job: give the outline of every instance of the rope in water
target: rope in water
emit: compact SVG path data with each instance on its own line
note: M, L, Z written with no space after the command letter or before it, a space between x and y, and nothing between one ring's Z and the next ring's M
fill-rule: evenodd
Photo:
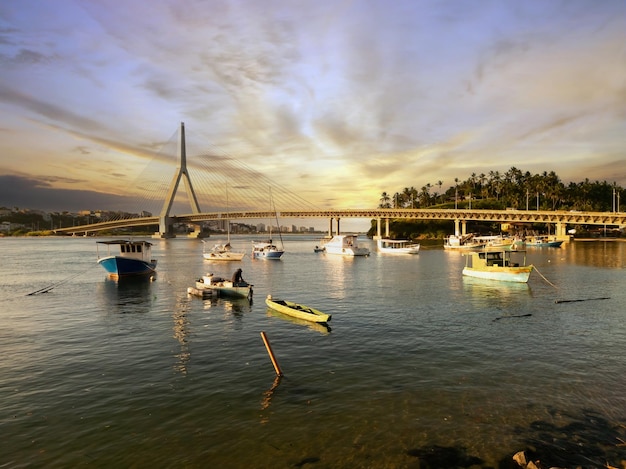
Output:
M60 281L48 286L32 292L24 296L31 296L49 292L51 290L56 287L61 285L74 278L80 275L90 269L91 267L89 268L79 272L72 275Z
M535 271L550 285L556 289L558 289L559 288L552 283L542 274L541 273L536 267L537 266L533 266Z

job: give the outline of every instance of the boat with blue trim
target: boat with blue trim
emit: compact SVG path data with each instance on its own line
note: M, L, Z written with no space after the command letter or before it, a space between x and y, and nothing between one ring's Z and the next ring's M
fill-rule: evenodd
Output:
M118 278L148 276L155 274L157 264L157 260L153 259L151 249L152 243L145 241L119 240L111 240L107 241L97 241L97 263L101 265L108 273L111 278ZM106 246L107 254L101 258L98 248L99 245ZM119 247L119 253L111 255L111 247Z

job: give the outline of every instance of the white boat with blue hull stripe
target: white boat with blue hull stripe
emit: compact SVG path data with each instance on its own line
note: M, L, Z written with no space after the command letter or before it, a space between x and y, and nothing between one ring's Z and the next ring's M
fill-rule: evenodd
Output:
M100 245L106 246L107 252L106 256L100 257L100 252L97 253L98 260L97 261L108 273L111 278L120 278L149 276L156 273L157 260L150 258L152 257L151 248L152 244L146 241L113 240L111 241L97 241L97 247ZM119 253L115 255L111 254L111 246L115 246L119 248Z

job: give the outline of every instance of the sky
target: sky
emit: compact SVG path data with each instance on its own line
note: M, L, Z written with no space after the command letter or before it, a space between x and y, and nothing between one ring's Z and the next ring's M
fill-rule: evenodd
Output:
M606 180L626 187L626 0L229 0L3 0L0 4L0 206L53 210L88 210L127 205L132 212L135 199L134 182L183 121L187 136L229 155L321 208L377 208L382 193L443 182L443 190L475 173L504 172L513 167L535 174L554 170L564 182Z

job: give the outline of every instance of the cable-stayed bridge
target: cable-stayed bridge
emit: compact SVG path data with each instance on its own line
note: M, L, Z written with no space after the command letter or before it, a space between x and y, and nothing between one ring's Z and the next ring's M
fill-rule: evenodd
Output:
M597 225L626 226L626 214L618 212L596 212L459 209L323 209L316 207L301 196L279 186L271 179L225 155L213 150L201 156L188 168L185 128L182 122L176 140L178 166L169 184L162 178L171 172L172 160L168 155L176 139L171 138L162 151L141 175L139 184L143 191L141 205L151 207L147 216L101 221L97 223L56 229L56 233L83 234L126 227L159 226L153 237L166 238L174 237L174 227L177 223L195 226L194 236L200 236L202 223L210 221L245 219L270 220L276 218L322 218L328 220L328 234L340 233L340 219L349 218L378 219L378 236L389 235L389 219L449 220L454 222L455 234L465 234L467 221L513 223L554 223L557 236L568 240L567 225ZM183 182L182 194L188 205L181 205L176 199ZM171 213L176 201L178 210L189 210L177 216ZM201 205L209 208L202 212ZM196 177L196 173L201 173L204 177ZM267 169L276 172L276 167Z

